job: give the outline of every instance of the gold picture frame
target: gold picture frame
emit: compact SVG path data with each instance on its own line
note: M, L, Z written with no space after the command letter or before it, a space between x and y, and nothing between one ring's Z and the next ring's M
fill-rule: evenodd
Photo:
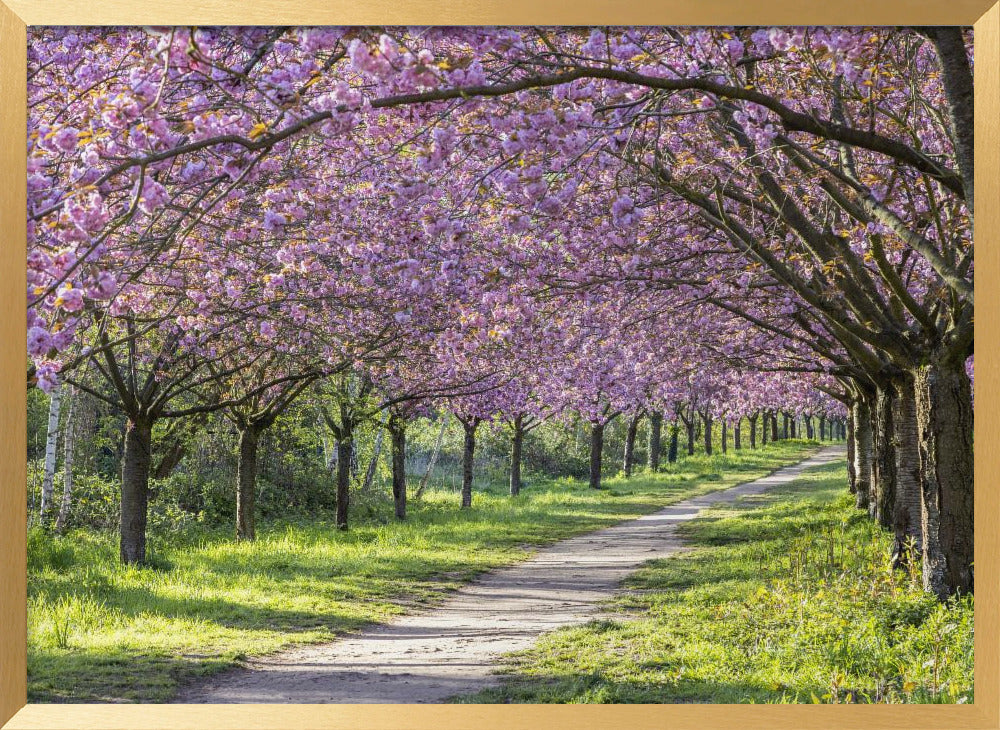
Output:
M1000 283L1000 4L990 0L849 0L803 3L799 0L640 1L560 0L540 3L529 0L405 0L369 0L363 3L335 0L199 0L189 3L154 4L138 0L0 0L0 344L0 588L0 726L14 730L34 728L379 728L614 728L853 728L1000 728L1000 491L992 481L1000 471L1000 367L1000 286L981 287L976 335L982 345L976 361L975 396L977 404L975 550L979 591L975 615L975 703L961 706L806 706L691 705L613 706L438 705L434 706L258 705L251 709L237 705L26 705L26 398L23 378L25 358L26 124L26 26L31 25L236 25L500 24L841 25L975 25L975 85L976 185L981 200L993 201L980 208L975 239L979 251L978 274Z

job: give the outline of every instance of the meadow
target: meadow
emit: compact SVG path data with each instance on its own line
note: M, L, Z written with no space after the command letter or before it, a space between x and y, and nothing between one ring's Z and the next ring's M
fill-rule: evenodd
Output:
M973 701L973 597L967 596L940 602L921 589L919 560L911 559L908 570L894 570L889 563L891 534L859 512L843 488L846 478L843 462L808 470L793 483L706 513L678 528L693 550L673 558L652 562L627 580L625 590L606 606L603 617L588 624L548 634L533 649L507 658L504 686L459 700L464 702L629 703L688 702L727 703L965 703Z
M586 479L535 479L514 499L499 482L477 491L472 510L457 510L457 492L433 483L420 500L413 502L406 522L392 521L392 501L386 497L371 504L348 531L336 531L333 514L317 514L295 521L268 521L261 525L256 542L235 542L230 527L211 528L194 522L178 529L152 531L147 566L120 565L116 531L73 530L62 536L31 529L28 547L29 630L28 659L29 702L162 702L170 699L180 683L239 664L252 657L300 644L321 642L407 611L428 607L480 572L526 559L533 548L647 513L674 502L757 478L779 467L796 462L816 448L815 442L790 440L771 443L765 449L691 456L661 467L661 472L607 478L601 491L587 488Z

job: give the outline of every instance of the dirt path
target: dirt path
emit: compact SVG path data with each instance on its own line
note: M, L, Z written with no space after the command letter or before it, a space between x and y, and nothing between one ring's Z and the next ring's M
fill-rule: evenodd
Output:
M758 480L672 505L655 513L596 532L568 539L542 549L528 561L487 574L458 590L442 604L421 614L412 614L328 644L301 647L256 660L243 669L229 671L182 691L175 701L183 703L433 703L498 684L500 678L493 673L499 655L529 647L540 634L568 625L583 623L599 611L598 603L612 595L626 576L648 560L669 556L683 546L673 526L691 519L708 506L731 501L791 481L805 469L843 458L843 447L830 447L795 465Z

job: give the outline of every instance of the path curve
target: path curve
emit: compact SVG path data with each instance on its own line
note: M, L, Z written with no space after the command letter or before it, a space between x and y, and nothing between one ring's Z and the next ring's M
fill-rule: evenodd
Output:
M613 595L625 577L648 560L669 556L683 547L674 526L697 516L705 508L761 492L793 480L804 470L843 458L843 446L824 449L801 462L754 481L671 505L657 512L607 528L552 544L522 563L490 572L462 587L441 604L425 612L407 615L328 644L305 646L266 656L182 690L174 702L189 703L434 703L499 684L501 677L493 673L500 655L532 646L541 633L584 622L599 612L599 603Z

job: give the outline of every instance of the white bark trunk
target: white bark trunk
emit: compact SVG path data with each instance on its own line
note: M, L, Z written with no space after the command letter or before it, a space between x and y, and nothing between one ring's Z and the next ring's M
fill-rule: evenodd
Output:
M56 467L61 400L62 393L61 388L57 386L51 394L49 407L43 481L39 515L40 521L43 526L47 523L48 514L52 506L54 487L54 479Z
M366 492L371 488L381 451L383 442L384 430L380 427L376 433L373 453L366 472L362 490ZM384 426L384 419L381 425Z
M73 471L76 429L74 414L77 399L75 391L70 387L67 394L68 405L64 429L64 469L63 492L55 527L56 532L62 532L66 524L71 503L71 498L73 487Z
M325 434L322 437L322 442L324 453L324 459L328 472L332 475L336 474L337 458L336 442L331 449L330 441Z
M420 497L427 484L437 460L443 440L444 435L447 422L447 418L443 417L436 441L424 475L414 497Z

